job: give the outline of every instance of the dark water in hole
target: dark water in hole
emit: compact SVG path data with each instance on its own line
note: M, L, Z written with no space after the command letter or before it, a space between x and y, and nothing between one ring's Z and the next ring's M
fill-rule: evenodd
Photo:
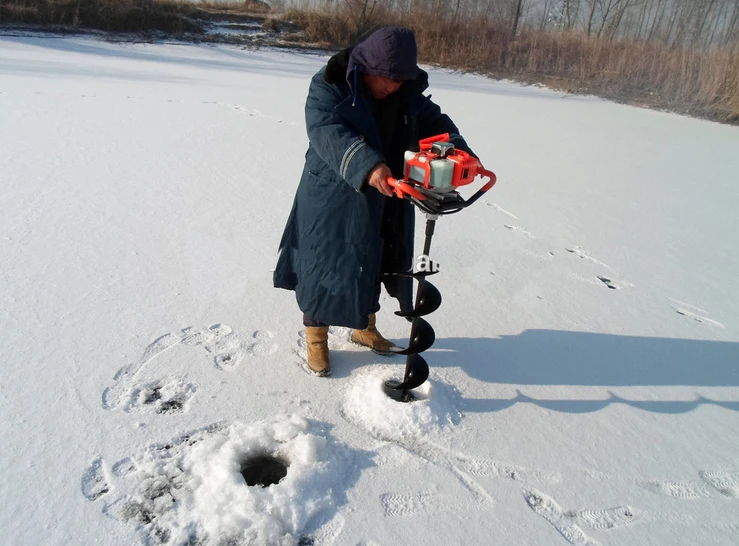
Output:
M245 480L248 486L260 485L264 488L277 483L285 477L287 473L287 465L281 460L271 456L260 456L244 461L241 466L241 473Z

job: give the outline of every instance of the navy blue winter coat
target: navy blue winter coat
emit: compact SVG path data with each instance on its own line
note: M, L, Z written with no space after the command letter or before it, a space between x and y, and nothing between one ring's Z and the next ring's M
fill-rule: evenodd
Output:
M428 74L419 69L415 80L404 82L399 91L398 110L390 138L383 139L373 112L372 98L349 64L353 47L335 55L311 80L305 110L309 145L301 178L280 244L280 253L274 274L274 286L295 291L299 309L313 319L332 325L363 329L367 327L369 315L372 311L374 288L382 272L409 271L413 265L414 227L414 208L408 201L386 196L367 184L368 175L378 163L385 162L397 178L403 177L404 151L417 147L419 139L447 132L452 134L454 146L472 153L453 122L423 93L428 86ZM391 275L383 280L389 294L397 299L401 310L413 309L412 279Z

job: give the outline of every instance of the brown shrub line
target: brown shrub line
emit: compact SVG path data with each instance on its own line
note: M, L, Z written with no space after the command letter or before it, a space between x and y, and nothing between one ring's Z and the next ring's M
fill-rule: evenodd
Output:
M538 82L574 93L586 93L620 101L731 123L739 124L739 43L723 49L671 48L661 43L598 39L581 33L525 30L513 37L507 23L485 18L459 18L450 22L425 11L408 14L379 11L371 19L360 23L349 9L317 10L291 10L277 17L263 1L253 0L237 3L213 0L197 3L184 0L0 0L0 22L99 29L104 31L140 33L154 31L183 35L204 35L204 20L254 18L275 31L291 28L288 39L315 48L336 49L353 43L374 28L385 25L407 26L415 31L419 47L419 59L423 63L531 83Z
M213 18L216 13L219 19L246 14L267 14L270 10L268 5L258 0L251 0L237 4L223 1L208 1L197 3L181 0L0 0L0 24L20 24L46 26L63 26L77 28L95 29L112 32L124 32L137 33L153 31L160 31L171 34L204 33L201 21Z
M661 43L598 39L581 32L523 31L513 38L507 25L492 20L474 19L443 22L432 14L418 13L403 17L384 12L373 20L374 26L391 25L407 26L415 31L419 49L419 60L424 63L531 83L539 82L574 93L587 93L622 102L666 110L729 123L739 123L739 44L729 48L713 50L672 48ZM304 29L304 38L307 42L335 48L349 45L362 35L355 20L345 11L299 11L293 10L282 15ZM369 31L373 27L368 26L360 30Z

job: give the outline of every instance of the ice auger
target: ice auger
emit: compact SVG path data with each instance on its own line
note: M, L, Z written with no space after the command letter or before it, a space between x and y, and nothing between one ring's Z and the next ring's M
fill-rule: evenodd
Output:
M423 252L424 266L420 270L389 274L413 277L418 281L414 309L407 312L397 311L396 315L412 320L408 346L404 348L396 347L390 348L393 353L407 356L403 382L387 381L384 386L385 393L394 400L408 402L414 399L411 390L423 384L428 378L429 368L425 359L419 354L431 347L435 340L435 331L423 317L439 309L442 300L441 295L436 287L425 279L438 271L438 267L428 258L436 221L440 216L459 212L476 201L496 183L496 174L483 168L478 160L466 152L455 149L448 133L423 139L419 143L419 151L406 151L405 156L404 179L391 178L387 180L397 197L407 199L425 213L427 219ZM472 183L478 175L489 180L466 201L458 192L456 188Z

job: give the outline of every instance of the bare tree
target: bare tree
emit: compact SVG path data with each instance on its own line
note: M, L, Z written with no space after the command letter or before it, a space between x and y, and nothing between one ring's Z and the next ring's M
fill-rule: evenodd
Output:
M452 18L452 25L456 24L459 15L461 3L461 0L456 0L456 3L454 11Z
M646 37L647 41L651 41L655 39L663 22L667 7L667 0L657 0L649 31Z
M544 30L546 27L551 15L552 4L553 0L544 0L544 6L543 4L542 14L539 25L539 30Z
M564 0L563 5L563 10L565 29L571 30L576 24L578 19L581 6L581 0Z
M344 0L354 22L355 26L353 34L353 39L355 40L364 34L368 30L371 25L372 17L378 4L378 0Z
M591 34L592 27L594 15L595 13L598 0L590 0L589 14L587 22L586 32L588 36Z
M626 10L634 4L636 0L598 0L601 21L597 34L599 38L604 35L612 39L617 32Z
M739 0L733 0L731 7L731 15L727 15L727 22L725 26L724 34L722 42L722 46L727 46L733 43L735 45L739 44Z
M511 31L514 38L517 35L521 18L522 11L523 5L523 0L514 0L513 11L513 18Z

